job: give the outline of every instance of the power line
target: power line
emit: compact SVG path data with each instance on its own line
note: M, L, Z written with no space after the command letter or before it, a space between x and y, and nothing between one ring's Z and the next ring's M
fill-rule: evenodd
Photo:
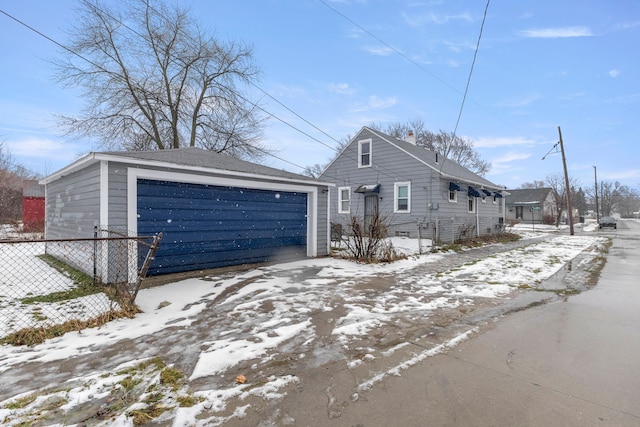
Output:
M335 13L377 41L390 49L395 53L435 79L457 93L466 96L466 92L465 94L435 74L418 62L414 60L395 47L385 41L353 20L330 5L324 0L317 0L322 4ZM495 114L485 106L470 98L469 100L492 116L511 127L515 127L513 124L508 122L501 117ZM483 20L483 26L485 20L488 7L488 2Z
M476 61L479 48L484 26L486 19L488 8L489 8L490 0L487 0L487 3L485 9L475 50L466 85L458 116L453 133L453 139L455 139L456 134L461 118L467 96L474 67Z
M327 3L323 0L317 0L322 4L347 21L358 28L365 33L393 51L394 52L409 62L421 69L432 77L451 89L456 92L461 93L458 89L446 82L419 63L408 56L368 30Z

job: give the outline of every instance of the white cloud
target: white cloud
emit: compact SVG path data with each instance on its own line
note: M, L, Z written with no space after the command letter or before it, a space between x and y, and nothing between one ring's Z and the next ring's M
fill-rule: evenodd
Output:
M444 14L438 14L431 12L430 13L420 14L411 14L403 13L403 18L408 25L414 27L424 26L431 23L440 24L445 24L454 20L459 20L469 22L474 22L472 15L468 12L464 12L457 14L448 15Z
M29 158L71 159L75 158L75 151L78 147L59 141L44 138L29 137L19 140L6 140L8 150L15 156Z
M531 155L530 153L518 152L512 151L492 160L492 164L500 164L509 163L520 160L524 160L528 159Z
M621 73L621 71L616 69L613 69L608 72L608 73L610 77L614 78L618 77Z
M351 95L355 93L355 89L351 88L348 83L332 83L328 84L328 86L329 91L334 93L347 95Z
M359 105L354 107L350 112L362 112L372 110L381 110L386 109L393 106L397 103L397 98L393 97L381 98L375 95L371 95L368 100L367 105Z
M598 178L609 180L615 180L622 181L635 180L640 179L640 169L633 169L629 170L623 170L612 172L602 172L598 169Z
M537 142L533 140L522 137L499 137L495 138L489 137L483 137L478 139L473 139L474 147L479 148L494 148L499 147L522 146L532 146L537 144Z
M523 107L530 105L542 97L538 94L535 93L524 96L516 98L507 99L502 101L497 104L498 107L514 108L518 108Z
M365 51L378 56L388 56L395 52L392 48L386 46L367 46L363 48Z
M391 107L397 103L397 98L393 97L384 98L380 98L374 95L369 97L369 107L373 109L385 109Z
M520 31L519 34L524 37L533 38L559 38L582 37L594 36L592 32L588 27L580 26L574 26L572 27L547 28L524 30Z

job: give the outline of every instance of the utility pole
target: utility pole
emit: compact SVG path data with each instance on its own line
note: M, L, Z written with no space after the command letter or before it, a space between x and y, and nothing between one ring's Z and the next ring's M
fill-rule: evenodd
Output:
M571 195L569 183L569 179L567 170L565 154L560 126L558 126L559 137L559 141L561 150L564 172L566 190L567 198L567 202L568 218L570 230L570 235L574 236L574 228L572 210L571 199Z
M599 224L599 214L598 195L598 189L597 170L595 165L592 167L594 168L595 188L595 195L596 215L596 219Z

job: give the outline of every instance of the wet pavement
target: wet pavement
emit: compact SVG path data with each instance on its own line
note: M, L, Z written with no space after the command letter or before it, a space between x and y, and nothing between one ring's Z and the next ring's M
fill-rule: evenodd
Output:
M332 333L336 320L345 315L344 304L346 296L328 289L314 296L334 308L330 311L318 309L296 314L311 318L313 341L308 334L301 333L285 345L255 372L255 361L240 363L233 371L250 373L254 381L275 376L295 375L300 380L287 388L285 399L271 400L253 396L232 405L220 414L222 418L242 405L251 405L251 411L242 418L230 418L229 425L263 426L382 425L424 425L425 419L434 425L447 425L446 415L437 422L431 422L431 408L441 399L451 399L447 392L455 375L441 374L432 377L426 366L433 366L436 360L456 361L458 347L448 356L434 356L456 346L460 337L476 342L496 330L495 321L510 313L514 316L567 303L567 289L570 294L588 289L589 264L580 261L588 255L581 254L535 290L522 289L503 299L477 298L473 303L438 310L427 317L414 313L402 313L370 334L350 342L348 347L338 343ZM24 392L85 375L89 372L107 371L129 360L161 356L165 362L186 373L193 372L204 344L229 329L230 322L250 322L233 312L234 305L225 303L224 296L219 296L188 328L168 326L160 332L134 340L123 340L94 349L88 354L71 357L63 361L24 363L0 374L0 400ZM477 260L543 241L549 236L505 244L487 246L466 251L397 274L363 278L353 289L370 299L394 286L401 292L411 293L409 283L419 277L458 267ZM193 379L189 385L192 390L209 390L227 386L232 379L221 375ZM531 349L514 348L498 356L512 370L521 354ZM262 301L251 314L253 320L269 317L273 302ZM430 390L434 381L446 389L417 398L426 381ZM257 276L231 289L229 293L265 278ZM314 276L314 271L296 271L288 274ZM422 383L411 384L410 379L423 378ZM476 361L465 362L466 368L471 369ZM299 291L293 287L284 291L294 294ZM85 408L88 416L95 408ZM361 360L361 364L344 362ZM459 393L466 388L461 382ZM399 387L389 396L392 387ZM458 367L443 368L458 371ZM294 277L295 282L305 277ZM387 415L376 415L383 410Z
M607 262L596 287L588 291L515 313L491 325L449 352L430 358L401 376L391 378L381 387L371 390L364 399L342 411L340 423L324 422L318 425L372 426L379 425L498 426L639 426L640 421L640 311L637 307L640 302L640 222L623 222L618 231L606 234L613 238Z

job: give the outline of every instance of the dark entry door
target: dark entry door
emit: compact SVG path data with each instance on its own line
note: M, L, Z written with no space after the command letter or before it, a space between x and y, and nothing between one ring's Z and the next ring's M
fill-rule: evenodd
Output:
M371 225L375 220L378 214L378 194L369 194L365 196L365 214L364 218L365 226L366 230L368 231Z

